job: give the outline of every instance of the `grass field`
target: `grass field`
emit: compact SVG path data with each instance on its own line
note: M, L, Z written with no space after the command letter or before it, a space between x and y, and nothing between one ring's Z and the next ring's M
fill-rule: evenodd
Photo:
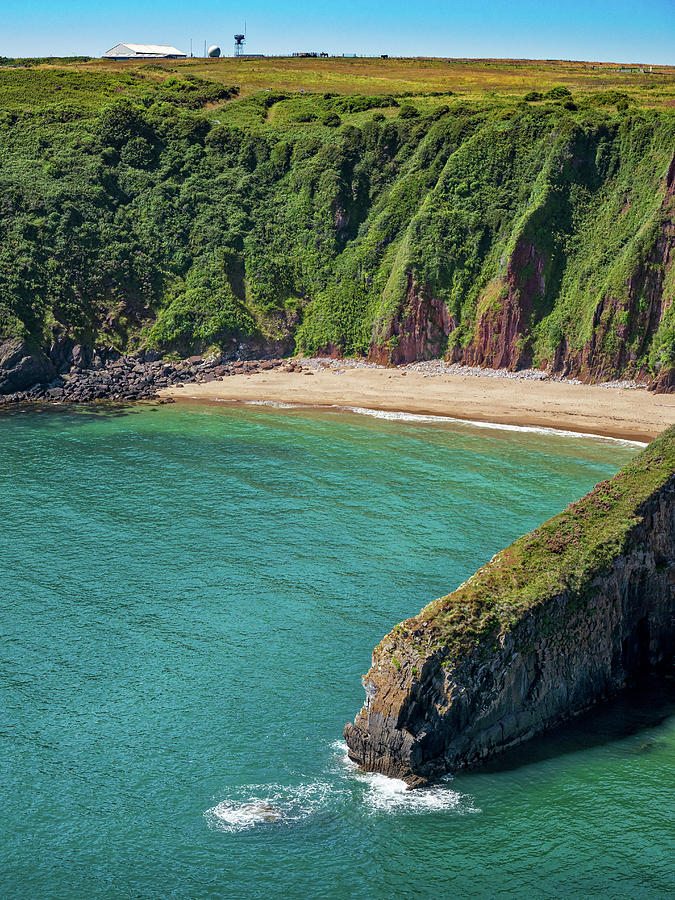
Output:
M241 98L262 90L326 92L355 95L392 94L408 94L414 96L437 92L452 92L464 100L497 97L513 98L533 90L544 92L556 85L564 85L576 94L589 94L600 91L619 91L627 94L636 105L647 107L675 106L675 67L640 65L566 61L437 59L309 58L230 58L115 62L102 59L65 63L56 60L36 68L66 69L91 76L90 84L103 87L107 81L116 92L123 90L119 76L128 76L130 90L139 79L148 84L175 75L179 77L191 75L229 85L239 85ZM0 68L0 79L6 79L7 70Z

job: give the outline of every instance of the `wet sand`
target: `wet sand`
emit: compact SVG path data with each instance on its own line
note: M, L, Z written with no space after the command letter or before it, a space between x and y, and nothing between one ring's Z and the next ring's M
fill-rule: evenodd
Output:
M319 365L302 372L290 372L279 369L251 374L238 374L214 381L167 388L160 396L183 400L210 402L262 402L366 409L450 417L465 420L516 426L533 426L647 442L675 422L675 395L654 394L648 391L522 378L453 374L426 376L421 372L380 367L341 367L334 365L326 367Z

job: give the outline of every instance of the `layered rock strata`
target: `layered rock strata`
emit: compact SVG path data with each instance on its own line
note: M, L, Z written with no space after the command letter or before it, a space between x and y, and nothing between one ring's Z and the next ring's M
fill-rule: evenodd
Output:
M612 696L643 672L672 665L675 652L675 428L670 428L622 471L563 512L497 555L454 593L430 604L419 615L398 625L374 650L371 669L363 679L367 701L344 733L351 758L365 769L403 779L414 787L444 774L481 763Z

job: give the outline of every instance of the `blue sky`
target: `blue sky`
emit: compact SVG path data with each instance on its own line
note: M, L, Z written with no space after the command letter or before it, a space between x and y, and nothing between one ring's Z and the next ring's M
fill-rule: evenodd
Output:
M201 52L204 40L221 45L225 54L232 54L232 34L247 22L249 52L280 53L306 49L339 53L442 56L554 58L675 64L675 0L510 0L477 0L462 2L431 0L418 4L405 0L342 0L338 2L290 0L256 0L236 6L207 0L148 0L115 0L114 4L91 0L0 0L0 56L54 55L99 55L119 41L170 43L188 52L191 37L195 54Z

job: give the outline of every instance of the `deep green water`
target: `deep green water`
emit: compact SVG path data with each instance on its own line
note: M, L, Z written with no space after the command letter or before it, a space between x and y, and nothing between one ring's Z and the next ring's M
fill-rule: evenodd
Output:
M6 898L267 897L666 897L673 892L675 720L663 688L636 696L527 748L490 770L460 776L426 792L404 793L398 783L355 773L345 760L341 729L362 704L361 675L369 666L371 648L394 624L462 581L499 549L575 499L630 458L636 448L612 442L456 426L384 421L349 414L194 407L160 407L116 415L68 410L7 414L0 417L0 583L2 644L0 714L0 894ZM263 821L254 805L263 801L279 811L278 821Z

